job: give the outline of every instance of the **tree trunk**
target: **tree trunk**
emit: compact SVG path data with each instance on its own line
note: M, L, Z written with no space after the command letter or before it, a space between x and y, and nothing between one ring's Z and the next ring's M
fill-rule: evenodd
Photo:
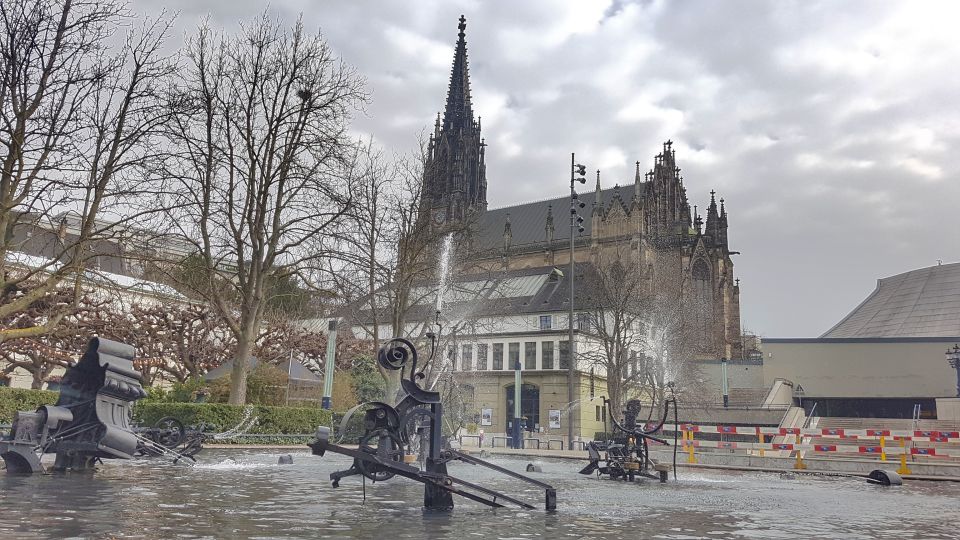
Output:
M231 372L231 379L230 394L228 403L234 405L244 405L246 401L247 366L251 353L253 343L248 334L244 334L238 340L238 344Z

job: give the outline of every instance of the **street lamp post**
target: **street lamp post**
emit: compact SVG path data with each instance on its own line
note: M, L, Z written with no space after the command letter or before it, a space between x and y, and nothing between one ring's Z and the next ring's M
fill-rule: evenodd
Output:
M957 378L957 397L960 398L960 344L955 344L953 348L946 351L946 355L948 363L956 372Z
M574 450L574 429L571 411L572 405L575 400L574 322L575 313L574 308L575 254L575 230L583 232L583 218L578 215L578 210L586 205L579 198L575 190L575 182L586 184L586 167L576 163L575 154L571 152L571 168L570 187L571 197L570 220L570 234L569 243L570 253L569 270L570 288L568 329L569 333L568 340L568 416L567 420L568 434L568 450Z

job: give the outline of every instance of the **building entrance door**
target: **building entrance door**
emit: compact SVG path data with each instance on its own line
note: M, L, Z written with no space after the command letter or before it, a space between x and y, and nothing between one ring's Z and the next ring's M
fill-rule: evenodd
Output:
M539 411L539 389L536 385L530 384L522 384L521 389L521 415L527 420L521 427L528 431L534 431L540 426ZM507 433L511 433L514 409L514 390L515 386L512 384L506 387L506 417Z

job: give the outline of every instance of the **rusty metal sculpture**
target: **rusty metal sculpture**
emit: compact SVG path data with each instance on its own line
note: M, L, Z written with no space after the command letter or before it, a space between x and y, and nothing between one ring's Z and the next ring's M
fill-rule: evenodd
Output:
M43 453L56 453L53 471L75 470L83 471L92 469L97 460L114 458L129 459L136 453L139 439L131 427L132 403L146 395L140 383L140 375L133 367L134 350L132 346L101 338L92 338L79 362L67 370L62 380L59 399L55 405L40 407L36 412L22 411L15 415L11 439L0 441L0 454L9 473L34 473L44 471L39 459Z
M659 422L651 426L642 426L638 424L637 419L642 407L640 400L631 400L627 402L624 413L624 423L620 424L612 413L610 400L603 398L604 404L615 428L621 435L605 441L593 441L587 445L589 464L581 470L580 474L589 475L595 473L608 476L612 479L618 479L630 481L643 477L658 479L662 482L666 482L669 469L668 466L653 463L650 458L648 441L652 441L659 444L668 445L667 440L653 435L662 430L672 405L676 424L677 410L672 385L670 385L671 395L665 402L663 417ZM673 469L675 475L676 463L676 434L674 440L674 460ZM651 473L651 468L656 474Z
M535 508L526 502L450 475L447 470L447 463L457 460L469 464L482 466L534 485L545 491L545 508L553 511L556 507L556 491L552 486L452 449L445 447L441 429L443 410L439 393L421 388L418 383L425 375L417 370L417 353L413 344L405 339L395 338L381 347L378 354L378 363L386 370L401 370L401 386L406 395L396 407L380 402L371 403L365 413L364 424L365 431L359 440L359 447L355 450L330 442L330 429L324 426L318 427L316 440L309 445L315 455L322 456L328 451L352 457L354 461L349 469L330 474L333 487L339 487L340 479L357 474L374 482L382 482L397 476L408 478L425 484L423 507L430 510L451 510L454 505L452 495L456 494L491 507L502 507L501 500L528 509ZM412 447L416 438L420 440L424 461L422 469Z

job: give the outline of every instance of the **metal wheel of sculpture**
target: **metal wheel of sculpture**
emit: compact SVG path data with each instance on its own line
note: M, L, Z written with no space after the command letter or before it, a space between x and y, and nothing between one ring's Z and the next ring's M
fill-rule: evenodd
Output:
M359 446L360 451L375 455L383 461L391 462L403 462L403 444L397 434L386 429L377 429L367 433L360 439ZM394 477L394 473L374 463L358 460L357 467L364 476L375 482L388 480Z
M167 448L174 448L178 446L183 442L186 435L186 430L184 424L176 418L172 417L164 417L156 422L155 426L157 433L155 442Z

